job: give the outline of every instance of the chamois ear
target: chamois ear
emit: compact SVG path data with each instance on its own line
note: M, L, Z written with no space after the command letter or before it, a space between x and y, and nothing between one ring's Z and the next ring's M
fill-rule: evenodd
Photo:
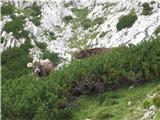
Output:
M33 66L33 64L32 63L28 63L27 66L28 68L29 66L29 68Z

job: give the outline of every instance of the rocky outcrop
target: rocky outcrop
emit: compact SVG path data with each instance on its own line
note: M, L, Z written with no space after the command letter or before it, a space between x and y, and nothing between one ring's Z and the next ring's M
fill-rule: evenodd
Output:
M114 47L123 44L127 44L131 43L136 44L145 39L149 39L152 36L154 36L154 32L156 28L160 25L160 2L157 0L154 4L150 4L151 1L148 2L153 9L151 15L142 15L142 4L147 1L134 0L117 0L113 1L107 0L65 0L59 0L57 1L40 1L37 3L41 8L41 16L40 25L36 26L28 19L26 19L26 24L24 25L24 29L30 32L30 36L34 37L34 40L44 42L49 46L46 48L53 52L59 53L59 56L63 58L66 61L71 61L71 55L72 51L76 50L76 47L70 47L69 43L79 44L82 40L86 42L83 42L77 47L81 48L88 47L86 46L93 47ZM96 23L88 29L85 30L81 25L81 21L75 21L78 20L78 17L72 8L79 9L87 8L88 14L85 19L89 19L92 21L97 18L101 18L104 20L100 24ZM132 27L123 29L120 31L117 30L116 26L120 17L120 16L128 14L133 8L138 18L135 22ZM9 47L18 46L25 41L18 42L22 40L17 40L9 33L5 34L3 30L2 34L5 40L1 47L2 50L6 49ZM12 0L11 2L15 4L18 9L23 9L32 5L33 1L31 2L21 1ZM8 21L10 20L10 17L3 16L1 23L1 28ZM65 23L63 19L66 16L70 16L74 19L71 22ZM55 39L49 38L45 33L53 32L56 37ZM102 33L105 33L105 35L101 36ZM76 39L75 38L71 40L75 35ZM5 2L1 2L2 5ZM93 35L95 37L89 37ZM33 53L33 51L30 52Z

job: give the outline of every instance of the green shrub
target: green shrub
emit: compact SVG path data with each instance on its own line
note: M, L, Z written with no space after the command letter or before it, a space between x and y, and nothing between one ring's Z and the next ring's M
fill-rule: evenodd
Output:
M32 47L32 46L29 42L25 42L20 48L14 47L15 48L10 48L2 52L1 56L2 56L1 62L2 66L2 79L5 80L3 79L8 79L18 77L28 73L28 70L26 66L29 60L30 61L31 61L31 57L28 54L28 49Z
M89 19L85 19L84 22L83 20L81 24L82 26L85 30L91 27L92 25L92 21Z
M73 8L72 10L73 14L74 12L76 16L81 20L86 18L88 14L88 9L86 8L81 9Z
M152 104L152 100L148 99L145 99L143 102L143 107L145 108L149 108Z
M152 13L152 9L154 8L150 7L151 6L147 3L143 3L142 5L143 7L142 14L145 15L150 15Z
M6 31L7 33L12 32L13 32L13 36L17 38L23 38L21 37L25 38L28 38L28 31L27 31L23 29L25 27L23 26L25 22L24 20L24 16L18 16L20 17L12 16L12 21L5 24L2 30L2 31Z
M99 37L101 38L105 36L107 33L108 32L102 32Z
M39 17L33 17L31 20L34 25L39 26L41 24L40 20L42 19Z
M32 5L31 9L34 11L31 13L31 16L34 16L32 17L37 16L41 15L41 7L37 5L37 4L36 0Z
M37 120L44 120L65 119L69 119L70 115L70 110L62 107L66 104L66 100L65 96L62 96L63 94L62 88L66 89L64 85L59 83L56 79L52 80L51 78L48 80L42 80L36 81L35 78L30 75L26 75L17 79L4 81L6 82L2 86L3 93L2 98L2 119L15 120L15 119L20 120L32 120L30 119ZM63 83L62 81L61 79L61 83Z
M65 16L63 19L63 21L67 23L73 19L72 16L68 15L70 16Z
M131 11L128 15L124 15L119 18L119 21L116 26L118 31L122 30L122 29L131 27L135 22L137 19L137 17L135 11Z
M41 7L37 5L37 2L34 2L31 7L27 8L24 9L23 12L25 15L25 17L29 17L28 18L32 16L32 19L31 20L34 25L38 26L42 23L40 22L41 18Z
M97 85L101 80L101 83L105 83L106 87L109 85L109 89L113 85L118 85L118 87L122 87L124 85L128 85L126 82L134 84L141 82L146 82L160 78L160 67L159 69L160 63L159 59L160 53L160 37L157 37L156 39L145 41L137 45L121 46L114 48L109 52L105 54L94 56L79 60L73 60L70 64L65 66L54 72L49 76L41 80L37 81L30 75L25 76L12 80L6 80L2 85L2 92L3 90L2 99L2 118L9 119L57 119L71 119L69 106L68 102L71 95L70 91L74 86L78 86L83 94L90 93L93 91L88 87L92 87L92 83ZM113 116L105 112L105 114L99 114L102 119L106 116L111 117ZM119 97L119 94L115 95L110 94L112 98ZM12 53L16 56L20 56L17 51ZM156 100L153 100L154 104L160 103L154 101L159 101L158 97ZM144 102L144 106L148 106L148 102ZM116 104L117 101L113 101L112 104ZM5 64L6 60L3 60L2 63ZM87 86L86 90L80 88L86 88L83 86ZM102 98L101 101L102 103L105 98ZM101 111L98 113L104 113L103 110Z
M160 107L160 95L156 95L153 99L153 104L158 107Z
M104 19L101 17L97 17L99 18L94 19L94 23L99 25L103 23Z
M156 3L155 1L151 1L150 4L152 5Z
M4 37L1 37L1 43L4 43Z
M15 11L15 7L10 3L6 3L2 5L1 10L2 15L12 15L14 12Z
M157 35L160 33L160 26L158 26L155 30L154 32L156 36Z
M45 50L47 46L47 44L45 43L35 41L35 43L37 46L39 48L43 50Z

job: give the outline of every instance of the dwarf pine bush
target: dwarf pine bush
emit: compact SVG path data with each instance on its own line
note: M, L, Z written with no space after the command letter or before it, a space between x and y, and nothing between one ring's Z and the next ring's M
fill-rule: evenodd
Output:
M12 4L8 2L9 3L4 3L6 4L2 5L1 10L2 15L12 15L14 13L15 9L15 8Z
M132 10L129 14L121 16L119 19L119 21L116 26L118 31L122 30L122 29L131 27L135 22L137 19L137 18L136 14L134 10Z
M2 85L2 119L45 119L49 120L56 119L71 119L70 107L70 103L69 98L71 97L69 92L74 82L79 88L83 88L80 92L85 94L89 89L82 86L90 87L94 81L100 81L108 85L119 85L120 88L123 85L128 85L126 82L136 83L147 82L160 78L160 67L159 69L160 63L160 37L142 42L137 45L121 46L114 48L109 52L101 55L94 56L79 60L73 60L70 64L63 67L56 71L53 71L50 76L43 78L37 82L34 77L30 75L23 76L16 79L8 80L4 81ZM159 96L152 102L158 106L159 106ZM148 102L144 102L144 106L148 106ZM87 93L92 92L91 90Z
M143 3L142 6L143 7L142 14L145 15L150 15L152 12L152 8L153 10L152 6L151 8L149 3Z

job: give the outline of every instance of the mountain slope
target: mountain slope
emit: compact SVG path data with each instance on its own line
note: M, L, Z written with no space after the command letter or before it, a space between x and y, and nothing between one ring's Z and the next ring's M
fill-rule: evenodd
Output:
M25 17L24 29L30 33L28 35L34 46L34 41L47 43L47 49L53 52L58 53L60 57L62 57L64 61L70 61L72 52L79 48L94 47L112 47L117 46L121 44L127 44L131 43L136 44L143 40L145 38L149 38L150 36L154 36L154 32L160 25L160 3L157 1L148 1L148 3L138 0L130 1L132 0L114 1L102 0L82 1L84 0L76 1L71 0L67 1L59 0L61 1L49 1L41 2L43 1L35 2L23 1L19 2L15 1L10 1L14 8L11 14L15 14L17 16L21 15ZM1 48L3 50L9 47L18 46L23 43L24 43L25 39L24 37L15 39L15 36L10 33L6 33L2 28L2 32L3 42ZM134 11L137 18L135 22L131 23L130 27L124 26L121 30L117 30L117 25L119 21L119 18L130 13L132 11ZM30 50L30 54L34 57L40 57L43 53L36 47ZM10 14L9 16L5 14L1 16L2 18L1 26L4 27L7 22L13 19ZM3 2L2 1L2 6L9 3ZM38 12L34 14L33 10L38 10ZM146 8L144 4L148 4ZM32 5L36 3L35 7ZM126 19L133 19L129 17Z

